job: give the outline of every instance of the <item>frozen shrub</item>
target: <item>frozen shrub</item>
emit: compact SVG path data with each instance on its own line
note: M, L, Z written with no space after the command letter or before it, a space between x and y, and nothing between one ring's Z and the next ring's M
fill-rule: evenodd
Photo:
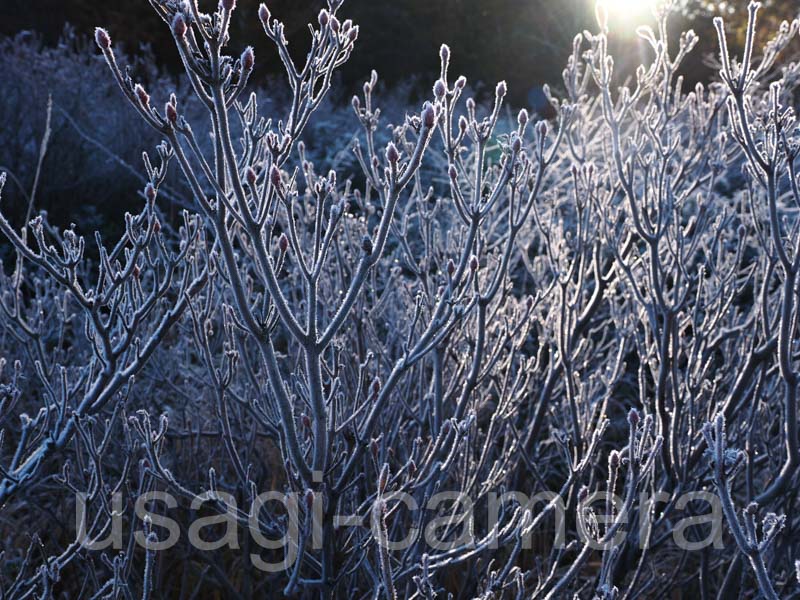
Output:
M684 90L680 64L698 41L691 31L669 40L666 9L658 13L658 27L637 30L650 49L649 59L623 84L608 53L604 5L598 5L599 32L577 35L564 74L564 98L549 97L558 118L534 123L524 110L510 129L499 129L507 88L501 81L488 109L467 96L466 80L449 73L450 50L441 47L441 72L428 101L385 132L373 73L351 105L361 129L352 146L357 173L333 171L310 155L302 137L361 33L333 0L317 16L306 61L294 62L279 22L263 4L257 14L284 67L291 98L282 113L268 115L247 87L258 58L228 39L233 0L206 14L194 2L150 1L172 34L202 114L186 111L186 101L128 77L109 32L98 28L95 41L128 103L162 139L156 160L145 156L143 209L125 217L125 232L113 246L96 237L100 262L87 261L85 238L36 218L21 231L2 217L0 228L17 254L2 276L3 382L0 416L4 438L0 500L9 522L40 532L28 549L11 526L4 530L7 596L161 597L287 595L314 597L644 598L679 589L695 595L789 596L795 588L797 549L797 296L800 255L798 132L790 102L795 68L776 69L778 55L797 35L798 23L785 23L757 58L753 42L758 5L751 4L744 56L729 56L723 23L718 21L722 80ZM161 221L158 196L172 164L190 190L182 223ZM201 515L210 549L191 541ZM78 512L78 533L67 526Z

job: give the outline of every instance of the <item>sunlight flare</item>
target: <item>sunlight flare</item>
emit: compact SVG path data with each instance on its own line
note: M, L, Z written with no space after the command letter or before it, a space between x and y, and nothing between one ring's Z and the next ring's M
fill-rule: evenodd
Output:
M610 26L622 24L637 25L647 20L652 16L653 4L653 0L598 0L597 5L598 18L604 13Z

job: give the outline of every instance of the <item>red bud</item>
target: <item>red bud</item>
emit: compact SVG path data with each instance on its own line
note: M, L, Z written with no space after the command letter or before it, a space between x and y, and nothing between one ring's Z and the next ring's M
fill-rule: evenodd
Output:
M264 25L268 25L271 15L270 11L264 3L260 4L258 14L260 19Z
M436 113L434 107L430 103L426 103L423 109L422 114L422 121L425 128L428 129L432 128L435 124L436 120Z
M140 102L144 107L149 107L150 99L149 95L140 84L136 84L134 91Z
M440 57L441 61L445 64L449 63L450 57L450 49L448 45L442 44L440 48Z
M176 107L171 103L167 103L165 106L165 114L168 122L174 125L177 123L178 115Z
M148 183L145 188L145 195L148 201L152 203L156 197L156 192L155 188L152 183Z
M103 28L97 27L95 30L95 40L98 46L103 50L108 50L111 45L111 40L109 35L107 31Z
M241 60L242 68L246 73L252 70L254 65L254 52L252 47L247 47L243 52L241 56Z
M272 185L276 187L280 187L281 183L281 173L279 168L275 165L273 165L270 172L270 178Z
M386 154L387 161L391 164L396 164L399 159L399 153L394 143L390 142L387 147Z
M182 14L177 13L174 18L172 24L172 31L175 37L179 39L183 39L188 29L186 23Z
M497 84L496 89L496 97L498 98L502 98L506 95L507 91L507 86L505 81L502 81Z

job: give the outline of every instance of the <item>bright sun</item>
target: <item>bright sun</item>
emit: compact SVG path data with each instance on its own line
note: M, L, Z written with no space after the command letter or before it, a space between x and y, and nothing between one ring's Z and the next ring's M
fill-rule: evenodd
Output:
M652 12L653 0L599 0L605 3L610 21L614 21L618 22L623 21L629 22L636 21L641 21L651 16Z

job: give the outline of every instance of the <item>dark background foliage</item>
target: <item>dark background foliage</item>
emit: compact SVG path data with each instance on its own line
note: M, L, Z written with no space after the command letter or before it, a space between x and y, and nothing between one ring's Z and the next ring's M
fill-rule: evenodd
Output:
M0 115L7 126L0 128L0 165L15 177L6 190L7 202L17 205L11 215L21 225L33 186L49 96L53 99L52 132L34 203L36 210L47 210L54 223L84 222L113 232L115 215L138 205L140 154L160 141L152 132L142 133L135 115L121 102L115 84L109 80L90 37L95 26L106 26L138 78L148 84L158 102L163 102L174 87L180 70L172 39L146 0L0 0ZM448 43L452 50L452 72L465 74L477 99L490 100L497 80L508 81L510 106L538 109L540 116L549 117L540 88L544 83L557 87L576 32L596 29L593 0L347 0L342 13L361 26L361 34L351 60L343 67L323 115L318 114L308 135L310 148L322 148L325 161L351 158L342 132L356 129L348 99L375 68L396 112L418 101L437 77L439 44ZM735 47L743 32L744 2L716 4L698 0L685 0L683 16L671 20L676 32L691 26L700 34L701 44L683 67L688 85L708 79L713 68L715 40L710 14L725 12ZM282 68L256 17L259 0L239 0L231 35L236 44L253 44L257 59L252 85L260 89L259 98L279 110ZM307 26L323 3L318 0L269 0L270 11L285 23L291 50L301 59L309 47ZM645 47L635 36L633 22L611 30L612 50L631 64L617 63L617 69L624 69L647 59ZM779 20L792 17L796 8L793 0L771 0L761 31L772 31ZM200 2L209 9L212 1Z
M525 103L530 87L547 82L558 82L574 33L595 27L593 2L589 0L348 0L343 11L367 33L360 39L351 61L345 66L343 78L350 87L357 85L375 67L384 81L392 83L403 81L413 74L427 80L438 68L438 46L447 42L453 50L454 71L467 73L472 81L494 82L501 79L508 80L511 99L517 104ZM13 35L22 30L33 30L42 33L47 43L56 43L66 22L72 23L79 34L89 34L100 23L131 48L143 43L152 45L158 61L172 69L178 66L169 35L165 35L158 18L145 0L124 0L113 2L90 0L3 0L0 4L0 34ZM233 39L253 43L262 58L259 65L261 78L278 70L278 61L270 54L256 15L259 0L240 0L233 27ZM286 24L287 36L298 55L306 50L307 36L306 23L314 18L321 4L316 0L269 0L270 10ZM744 7L746 3L734 1L717 6L698 0L686 0L686 18L699 33L711 33L709 13ZM774 0L768 3L770 20L792 17L793 0ZM714 39L703 36L704 51L713 49ZM677 29L685 25L676 19L673 24ZM742 18L746 11L738 10L734 16Z
M444 42L452 45L455 70L469 72L471 79L492 82L505 78L520 102L528 86L557 79L573 34L591 25L593 17L590 3L585 0L492 0L403 0L388 2L369 0L348 0L343 12L368 33L360 39L353 57L344 70L344 80L355 85L375 67L385 81L398 82L412 74L429 75L437 70L439 45ZM170 67L175 67L175 53L157 18L146 1L100 2L92 0L4 0L0 14L2 33L13 34L22 29L32 29L43 33L47 41L55 43L66 20L73 23L79 32L90 32L97 23L106 26L116 39L129 45L152 44L157 57ZM269 4L271 11L286 24L287 36L298 53L305 51L307 39L306 23L314 18L320 3L315 0L272 0ZM250 41L262 57L260 76L278 68L277 59L257 50L268 49L256 15L258 0L240 0L233 29L233 39Z

